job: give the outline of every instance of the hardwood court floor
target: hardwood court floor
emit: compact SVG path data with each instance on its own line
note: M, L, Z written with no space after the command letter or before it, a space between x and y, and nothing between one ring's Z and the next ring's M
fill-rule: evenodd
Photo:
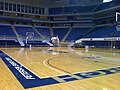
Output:
M14 59L19 62L33 72L39 76L43 78L52 77L54 77L62 75L74 74L80 72L86 72L98 70L102 70L106 68L108 68L120 66L120 50L102 49L92 49L86 50L82 49L78 49L58 48L54 48L36 47L31 50L28 48L0 48L0 50L1 50ZM101 76L85 79L62 83L55 84L30 88L27 90L120 90L120 73L116 73L112 74ZM4 60L0 59L0 90L24 90L23 86L19 82L11 71L3 61Z

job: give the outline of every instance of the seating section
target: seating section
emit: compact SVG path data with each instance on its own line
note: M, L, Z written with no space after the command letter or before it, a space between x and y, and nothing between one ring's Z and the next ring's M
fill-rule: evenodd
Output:
M112 1L113 2L104 3L98 6L95 10L96 11L98 11L109 8L113 6L114 2Z
M40 39L40 35L31 27L33 26L17 26L19 25L15 26L15 28L18 34L22 36L22 37L26 37L27 35L25 34L29 33L27 32L34 33L34 37L39 37Z
M85 33L90 29L88 28L73 28L72 30L66 39L66 41L76 40L82 38Z
M65 41L74 41L81 38L96 38L115 37L120 37L120 31L117 31L116 27L114 26L97 26L92 30L88 27L91 27L91 29L94 25L93 20L94 22L94 15L88 14L86 13L91 13L99 11L120 5L120 0L114 0L112 1L107 3L99 4L101 5L83 6L69 6L59 7L49 8L49 15L54 16L49 19L51 20L53 19L54 21L49 22L54 24L53 25L53 26L58 25L58 27L53 27L53 35L59 37L60 41L63 39L69 30L68 26L73 26L70 28L71 32L68 35ZM11 25L9 24L0 24L0 46L20 46L19 41L18 43L16 35L14 32L16 30L17 33L24 38L26 38L27 35L25 34L29 33L33 33L34 35L35 40L28 41L27 45L29 46L30 44L36 46L50 46L46 43L42 42L42 39L40 35L38 34L41 33L46 39L46 40L51 38L51 34L50 29L49 27L36 26L35 28L36 30L33 29L31 25L15 25L15 30L13 31ZM36 16L32 18L26 18L22 17L22 13L20 18L18 17L14 17L4 16L4 12L2 17L1 15L0 17L1 23L4 19L6 21L8 20L10 22L23 22L36 23L40 20L39 18L39 16ZM83 45L96 46L94 47L110 48L111 46L111 42L109 41L83 41ZM116 16L111 15L103 17L100 16L96 14L96 16L95 17L99 19L95 19L95 21L106 18L107 19L115 17ZM120 41L115 41L115 44L117 48L120 48ZM44 17L40 16L41 20L43 18L45 18L47 20L49 18L42 16ZM116 8L115 11L119 12L119 9ZM58 14L69 14L67 15L56 15ZM63 25L68 27L60 27L63 26ZM25 42L25 39L23 39L23 42ZM37 19L38 18L39 20L35 20L33 19ZM2 16L2 11L1 14ZM37 30L38 32L35 31ZM78 16L77 14L78 12ZM11 13L10 15L12 15ZM69 22L70 20L70 24ZM72 27L72 31L71 29ZM80 13L82 14L79 14ZM77 15L74 15L75 14ZM112 19L111 20L112 22ZM46 22L47 24L47 21Z
M59 7L55 8L51 8L49 9L49 13L50 15L55 14L61 14L61 13L63 9L62 7Z
M64 7L59 7L51 8L49 9L49 13L50 15L59 14L66 14L79 13L86 13L93 12L94 8L98 5L95 5L91 6L69 6L62 8Z
M116 6L120 5L120 0L114 0L114 5L112 6Z
M65 41L67 41L76 40L84 37L84 38L88 37L86 38L96 38L113 37L120 37L120 31L117 31L116 27L114 26L104 26L100 27L97 27L94 29L90 31L89 30L91 29L87 28L80 28L76 27L72 28L72 30L67 37ZM34 34L37 38L38 35L40 39L41 38L37 32L35 32L31 26L20 26L16 25L15 28L19 35L24 36L22 37L26 37L26 33L29 32L34 32ZM110 48L111 46L109 41L84 41L83 45L87 45L92 46L106 48ZM0 25L0 36L15 36L16 38L15 34L12 29L10 25ZM61 41L69 30L69 28L65 27L58 27L60 28L56 27L56 29L54 26L53 30L54 36L58 36L60 40ZM38 26L35 27L38 32L39 32L44 36L48 38L50 38L50 28L46 27L36 27ZM20 46L19 42L15 42L15 40L0 40L0 45L3 46ZM43 43L42 41L30 41L27 43L35 46L50 46L46 43ZM119 44L120 44L119 42L116 42L117 48L120 48L117 46L120 46Z
M41 33L44 37L48 38L52 37L50 35L50 28L48 27L35 27L37 31Z
M95 5L91 6L74 6L64 7L63 13L71 14L72 13L88 13L93 12L93 9L98 5Z
M87 36L87 38L102 38L106 37L110 34L116 31L117 31L115 26L110 27L112 26L104 26L102 27L97 27L90 32L89 33Z
M3 36L6 37L16 37L16 36L13 30L12 29L11 25L2 25L1 23L0 28L0 36L3 37Z
M117 31L117 30L115 26L104 26L102 27L98 27L89 32L88 38L97 38L112 37L120 37L120 31ZM87 45L93 47L93 46L99 48L111 48L115 47L116 48L120 48L120 41L114 41L114 45L112 47L111 45L111 41L84 41L83 40L82 45L86 46Z
M120 31L116 31L114 34L110 35L110 37L120 37Z
M54 36L58 36L58 37L60 40L61 41L64 37L68 31L69 29L70 28L66 28L62 27L64 28L53 28L53 30Z
M49 13L50 15L59 14L66 14L79 13L87 13L94 12L102 10L116 6L120 5L120 0L115 0L110 2L109 2L101 4L102 5L98 5L86 6L74 6L60 7L51 8L49 9Z

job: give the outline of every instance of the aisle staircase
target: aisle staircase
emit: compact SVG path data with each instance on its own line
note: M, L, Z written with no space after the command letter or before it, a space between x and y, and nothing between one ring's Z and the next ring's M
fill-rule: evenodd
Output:
M45 38L41 33L37 31L35 27L32 26L33 30L39 34L42 38L43 40Z
M50 28L50 34L51 38L53 35L54 37L53 28Z
M76 42L71 41L68 45L68 47L72 47L75 43Z
M70 27L69 30L64 37L63 36L62 42L64 42L72 30L72 27Z
M25 46L24 42L23 41L22 37L20 37L20 36L17 32L14 25L11 25L12 29L16 35L17 37L17 39L21 46Z

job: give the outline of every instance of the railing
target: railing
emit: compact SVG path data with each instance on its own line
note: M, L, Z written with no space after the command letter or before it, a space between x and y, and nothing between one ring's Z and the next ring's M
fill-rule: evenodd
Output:
M77 43L81 43L83 41L120 41L120 37L111 37L107 38L82 38L74 42Z
M17 40L17 37L13 36L7 36L3 35L5 36L0 35L0 40Z

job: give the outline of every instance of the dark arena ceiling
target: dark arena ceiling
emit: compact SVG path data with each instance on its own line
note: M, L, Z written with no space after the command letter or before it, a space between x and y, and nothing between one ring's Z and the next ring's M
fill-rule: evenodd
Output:
M72 4L73 5L74 4L83 6L88 5L92 5L99 4L103 3L103 0L0 0L0 1L5 2L9 2L23 4L31 5L36 6L50 7L59 6L64 6Z

